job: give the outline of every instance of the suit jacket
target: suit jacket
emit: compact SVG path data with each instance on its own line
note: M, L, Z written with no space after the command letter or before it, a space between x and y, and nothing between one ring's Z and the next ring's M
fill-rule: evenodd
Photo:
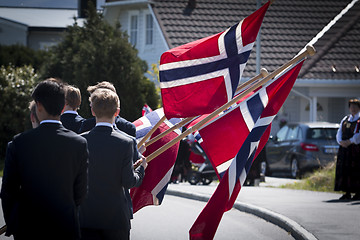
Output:
M78 207L85 197L87 192L87 170L88 158L87 143L85 139L57 123L43 123L38 127L18 135L8 145L1 191L2 204L5 221L8 227L6 235L14 234L21 236L36 231L44 235L48 235L56 232L55 238L72 239L79 237L79 230Z
M74 113L63 113L60 118L60 120L65 128L66 128L75 132L75 133L79 133L80 128L85 119L79 115Z
M116 116L115 121L115 123L118 129L126 133L131 136L136 137L136 128L134 124L119 116ZM95 127L96 123L96 119L94 118L88 118L90 119L86 119L82 124L80 128L80 133L83 133L89 131Z
M129 138L133 141L134 151L135 153L133 159L133 163L134 163L139 159L141 158L141 155L139 151L138 150L137 145L136 138L131 136L120 130L115 126L114 125L114 129L125 136ZM129 189L125 189L125 195L127 202L127 203L129 210L130 219L133 219L133 206L131 197L129 191Z
M82 135L87 139L89 151L89 190L88 197L81 206L80 215L81 228L106 229L117 229L130 230L130 220L129 209L126 201L125 190L140 185L144 176L144 169L141 165L137 170L133 170L134 149L133 142L130 138L125 136L112 128L107 126L96 126L93 130Z

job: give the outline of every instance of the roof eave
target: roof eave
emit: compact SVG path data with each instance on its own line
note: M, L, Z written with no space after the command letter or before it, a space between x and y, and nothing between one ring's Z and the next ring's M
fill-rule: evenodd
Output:
M108 7L119 6L129 6L140 5L144 5L154 3L154 1L150 0L128 0L126 1L118 1L105 3L103 6L104 8Z
M360 79L330 79L332 80L326 79L297 79L294 86L297 87L330 87L349 86L355 86L359 87L360 85Z

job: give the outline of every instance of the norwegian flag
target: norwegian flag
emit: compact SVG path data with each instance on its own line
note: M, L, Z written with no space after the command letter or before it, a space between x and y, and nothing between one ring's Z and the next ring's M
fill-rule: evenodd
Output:
M149 162L148 166L145 171L145 176L140 187L132 188L130 192L133 204L133 209L134 213L140 209L148 205L160 205L163 199L173 170L179 146L179 142ZM138 142L143 138L162 117L164 114L162 108L153 111L133 122L136 127L136 137ZM146 157L182 133L178 129L173 131L147 147L145 152L142 154ZM150 139L167 130L180 121L180 119L173 118L169 120L165 120L152 135Z
M284 74L270 83L253 93L251 97L240 103L237 116L233 116L237 121L242 122L242 127L243 131L238 134L244 135L239 139L235 139L241 143L240 148L230 161L230 165L224 173L216 190L201 213L198 217L190 230L190 239L213 239L218 226L224 212L231 209L244 182L247 174L250 169L252 162L265 145L268 139L271 128L271 123L274 118L286 99L297 77L303 63L303 61L298 64L284 73ZM221 128L217 130L220 135L224 133ZM227 144L235 140L232 139L226 139ZM227 152L229 149L222 149L222 152ZM217 139L217 144L224 140ZM246 107L245 111L240 108ZM233 121L227 124L234 124Z
M172 49L162 54L159 69L160 85L163 105L165 114L168 119L175 117L191 117L213 112L216 109L232 99L234 95L259 30L266 12L269 6L269 1L258 10L235 25L225 31L212 36L195 41Z
M152 109L146 104L145 103L142 109L142 116L144 116L149 113L152 112Z

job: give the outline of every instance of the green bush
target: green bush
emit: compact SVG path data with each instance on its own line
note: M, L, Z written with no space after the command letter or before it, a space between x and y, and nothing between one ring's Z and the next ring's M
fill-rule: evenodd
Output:
M13 136L31 127L29 116L28 104L31 99L31 94L37 80L37 76L31 66L18 67L8 66L1 66L0 71L0 97L1 95L0 108L1 115L0 122L0 158L4 159L7 143L11 140Z
M32 65L35 70L35 71L39 69L43 63L46 58L47 54L47 52L43 50L34 50L25 46L19 45L12 45L8 46L0 45L0 66L8 66L10 65L16 67L21 67L27 65Z
M89 17L85 22L83 27L78 26L76 23L68 28L62 42L48 50L50 55L40 73L42 78L51 77L59 78L68 83L76 86L80 89L82 96L82 103L79 112L83 117L87 117L91 116L88 100L89 96L86 90L89 85L94 85L98 82L105 81L113 82L121 101L121 110L120 115L131 121L140 117L142 108L146 101L152 108L158 106L159 96L156 92L154 83L145 78L144 73L147 70L146 63L137 56L137 51L128 41L127 33L120 31L119 26L112 26L104 20L101 14L99 14L92 8L89 12Z

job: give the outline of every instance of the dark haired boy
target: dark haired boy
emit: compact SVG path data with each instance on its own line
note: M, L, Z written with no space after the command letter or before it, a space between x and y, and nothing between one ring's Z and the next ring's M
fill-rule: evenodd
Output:
M78 207L85 198L87 191L87 174L88 156L87 143L84 138L63 127L60 121L60 115L64 107L65 99L64 85L54 79L48 79L39 83L33 91L32 96L36 105L36 114L40 122L38 127L18 135L13 140L8 146L2 183L1 196L5 221L7 225L7 236L14 235L14 239L28 239L31 235L37 239L80 239L80 232L78 214Z

